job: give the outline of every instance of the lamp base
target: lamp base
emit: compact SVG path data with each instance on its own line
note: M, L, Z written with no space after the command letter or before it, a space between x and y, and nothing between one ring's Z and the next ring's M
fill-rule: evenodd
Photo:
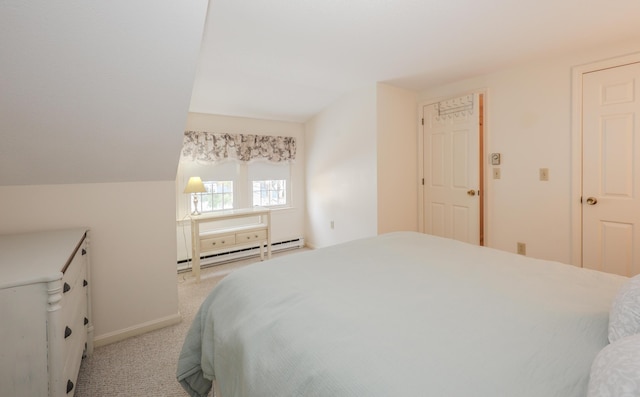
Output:
M201 214L198 210L198 198L196 193L192 193L193 197L193 207L194 209L191 214L193 216L199 215Z

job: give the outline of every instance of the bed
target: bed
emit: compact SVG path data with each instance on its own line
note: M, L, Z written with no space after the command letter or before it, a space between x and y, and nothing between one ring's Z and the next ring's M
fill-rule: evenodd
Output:
M629 278L531 258L418 233L398 232L278 258L239 269L222 280L203 303L185 339L176 376L190 396L207 396L214 379L222 397L252 396L367 396L584 397L587 393L590 370L595 357L608 343L609 310L616 295Z

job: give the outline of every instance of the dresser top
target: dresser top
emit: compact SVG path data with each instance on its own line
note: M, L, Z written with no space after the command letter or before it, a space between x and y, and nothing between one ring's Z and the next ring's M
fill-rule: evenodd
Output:
M84 228L71 229L15 234L0 235L0 289L36 283L47 282L61 279L63 269L72 256L76 248L80 243L88 229Z

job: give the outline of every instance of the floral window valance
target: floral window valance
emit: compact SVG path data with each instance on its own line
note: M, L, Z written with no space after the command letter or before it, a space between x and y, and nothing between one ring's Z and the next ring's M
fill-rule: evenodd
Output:
M220 162L230 159L234 159L245 162L262 159L272 162L292 162L296 155L296 139L292 137L255 135L249 134L234 134L191 131L185 131L182 153L182 159L186 160L206 162Z

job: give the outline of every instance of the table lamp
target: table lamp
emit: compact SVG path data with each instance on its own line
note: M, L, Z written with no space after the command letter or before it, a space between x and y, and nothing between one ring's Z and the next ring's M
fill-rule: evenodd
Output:
M193 198L194 209L191 215L200 215L200 212L198 210L198 200L197 193L206 192L206 189L200 177L190 177L188 182L184 190L184 193L192 193Z

